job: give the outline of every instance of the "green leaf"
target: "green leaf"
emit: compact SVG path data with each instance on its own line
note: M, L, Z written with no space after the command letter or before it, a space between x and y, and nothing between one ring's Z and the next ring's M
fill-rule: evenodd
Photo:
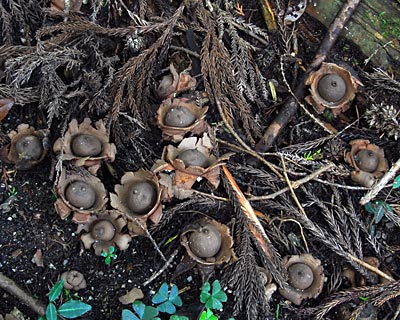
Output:
M122 312L122 320L140 320L137 316L133 314L134 313L129 310L125 309Z
M111 255L113 252L114 254L115 248L114 246L110 246L109 249L109 254Z
M217 280L215 280L212 285L212 297L219 300L221 302L226 302L227 300L227 296L226 294L221 288L220 282Z
M54 302L60 295L62 291L64 283L64 279L60 279L52 288L50 291L49 296L49 300L50 302Z
M46 316L41 316L37 319L40 320L46 320Z
M400 175L399 175L395 177L394 182L392 188L395 189L396 189L400 187Z
M199 320L218 320L218 316L217 318L213 313L211 309L207 309L207 310L202 312L200 317Z
M384 215L388 212L392 213L393 211L392 207L387 203L381 200L377 200L379 201L371 202L367 203L365 206L366 211L370 213L375 215L374 219L374 223L376 224L380 222Z
M164 302L168 300L168 285L167 283L163 283L160 288L158 292L156 293L152 299L152 302L155 304L159 304Z
M111 257L109 256L108 255L105 259L105 264L108 265L111 263Z
M106 252L102 252L101 255L103 257L107 257L108 255L108 253Z
M173 315L168 319L171 320L190 320L189 318L185 316Z
M70 300L60 306L58 310L59 314L65 318L70 319L76 318L90 311L92 308L91 306L83 302L76 300Z
M158 315L159 311L155 308L150 306L146 306L142 301L135 301L132 305L132 306L134 310L138 315L140 320L155 320L158 318L154 318Z
M200 301L205 304L210 297L211 296L210 291L211 287L209 282L205 282L202 288L200 296Z
M51 303L47 306L46 310L46 314L45 312L46 318L48 320L56 320L57 318L57 311L56 306L52 303Z
M167 313L171 315L175 313L176 312L176 308L173 303L169 301L165 301L165 302L157 306L157 310L160 312L162 312Z

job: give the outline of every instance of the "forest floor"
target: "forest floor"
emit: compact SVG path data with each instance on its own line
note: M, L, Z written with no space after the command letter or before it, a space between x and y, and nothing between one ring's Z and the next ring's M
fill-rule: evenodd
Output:
M48 293L64 271L77 270L85 276L87 287L79 291L78 299L93 307L82 319L121 319L122 309L132 309L131 304L123 305L118 299L134 288L142 288L145 305L152 305L151 298L164 282L177 284L183 302L182 313L196 320L201 309L200 296L203 280L199 268L175 272L187 252L180 241L182 231L196 220L206 216L226 225L233 239L233 256L215 268L209 281L219 280L228 297L223 309L213 311L221 319L395 319L399 316L400 290L400 201L399 180L389 181L367 206L358 203L370 188L359 185L350 178L353 168L343 156L351 150L351 140L365 139L382 149L388 166L376 175L376 182L400 157L399 120L400 82L371 64L363 65L366 58L352 43L339 37L325 62L335 63L351 71L351 77L362 83L348 109L335 116L328 110L318 114L309 103L300 108L270 149L255 160L255 145L296 87L318 49L327 29L305 13L295 24L284 24L287 1L275 1L276 31L267 31L258 1L243 3L229 1L162 1L156 0L95 2L82 5L71 0L71 10L78 6L80 11L67 15L49 8L49 1L37 0L0 1L0 98L12 98L15 102L10 110L0 109L0 176L0 271L44 305L48 305ZM187 97L197 104L203 99L208 107L205 117L213 154L218 158L230 152L229 160L220 160L217 189L205 178L196 180L189 195L178 194L162 204L163 212L159 224L147 221L148 234L132 237L127 250L117 250L109 265L91 249L85 249L72 216L61 219L54 206L60 195L56 186L61 173L83 170L53 151L55 140L65 137L69 123L75 118L80 124L87 116L93 121L104 120L110 140L116 147L115 161L103 161L97 175L104 185L108 200L125 173L152 169L157 159L165 158L165 146L179 143L165 140L155 117L163 99L157 90L162 77L169 74L172 63L179 74L185 70L197 83L181 92L175 88L173 95L178 98ZM319 260L324 271L322 292L296 306L275 290L288 279L282 258L307 253ZM42 161L28 170L22 170L21 163L9 160L10 132L24 123L44 132L44 148L48 150ZM21 311L20 319L37 319L39 315L0 286L0 318L16 308ZM375 269L371 270L372 260L362 267L359 261L374 256ZM274 285L264 283L263 271L271 274ZM176 181L176 168L165 172ZM234 181L249 201L239 197ZM287 184L304 178L302 182L290 189ZM222 169L223 162L233 178L229 179ZM384 273L388 279L376 276L376 268ZM148 284L147 280L160 270L161 274ZM109 200L102 209L112 210ZM280 195L268 196L286 188ZM347 272L354 273L353 284Z

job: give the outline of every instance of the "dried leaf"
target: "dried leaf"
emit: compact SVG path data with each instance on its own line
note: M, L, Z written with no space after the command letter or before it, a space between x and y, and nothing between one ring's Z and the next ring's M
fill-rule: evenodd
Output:
M42 267L44 266L43 261L43 257L41 249L37 249L36 253L34 254L33 259L35 263L38 267Z
M123 304L125 305L133 303L136 300L141 299L145 296L144 295L141 289L135 288L134 288L131 290L126 294L120 297L119 296L119 301Z
M4 99L0 99L0 121L2 121L8 114L15 102L16 101L12 98L2 98Z

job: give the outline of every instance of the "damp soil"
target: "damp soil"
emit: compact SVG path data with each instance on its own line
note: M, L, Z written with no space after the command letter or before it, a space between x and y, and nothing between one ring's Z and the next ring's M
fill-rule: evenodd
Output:
M142 288L145 296L144 303L151 304L150 297L165 282L174 283L183 291L181 295L184 305L198 305L202 280L197 270L192 269L174 277L174 271L186 253L179 242L179 235L185 225L205 215L228 225L234 237L235 251L242 238L235 228L238 221L233 205L205 197L195 197L191 200L174 200L164 205L165 217L157 227L149 226L152 237L166 259L175 256L167 269L148 285L142 285L166 264L150 239L143 236L133 238L128 249L124 251L117 250L117 256L108 266L102 257L96 256L92 250L85 250L77 232L77 226L69 217L62 221L53 206L57 196L54 191L57 156L50 151L43 161L31 170L16 170L13 165L0 160L1 173L0 194L0 271L15 281L19 286L44 303L51 288L59 279L60 274L67 270L77 270L84 274L88 287L78 292L81 299L92 306L92 310L81 319L121 319L122 309L131 307L122 305L118 298L134 287ZM351 287L341 276L341 269L349 264L307 230L305 234L310 252L321 260L325 271L325 285L320 297L306 301L299 307L284 303L285 299L276 292L270 301L270 312L258 319L310 319L305 315L299 315L296 308L317 307L334 293ZM117 141L117 160L109 165L103 164L98 175L110 193L124 172L137 170L142 167L149 168L161 154L166 142L161 142L161 132L155 125L154 116L159 102L154 98L149 123L151 130L126 133L149 147L140 156L141 146L136 149ZM309 150L314 151L321 147L323 151L323 159L334 162L344 174L334 175L336 183L354 186L349 177L350 168L343 160L343 151L349 149L348 142L357 138L366 138L384 148L389 165L399 158L399 143L371 127L361 118L340 139ZM284 220L291 217L277 207L265 202L254 202L254 207L268 217L262 220L272 243L281 256L306 252L298 225ZM284 149L294 145L299 145L322 138L327 134L300 110L277 141L276 148L292 155L294 163L310 149ZM382 268L398 279L400 268L398 225L384 216L382 222L376 225L372 242L384 247L379 258ZM249 156L220 143L218 153L236 151L229 161L229 168L245 194L262 195L272 187L262 183L254 172L242 171L243 167L249 167ZM264 130L289 93L284 88L278 57L272 52L278 49L272 46L256 55L260 69L269 79L280 79L280 100L277 106L262 112L258 109L253 115ZM24 122L39 128L46 128L46 110L33 103L14 106L5 119L0 122L1 146L8 144L6 134ZM305 15L300 25L298 60L304 65L310 63L326 30L315 20ZM357 47L340 38L329 56L330 62L340 62L360 73L359 63L364 58ZM353 108L338 118L322 118L340 130L359 118L371 102L368 92L358 94ZM230 286L226 275L236 262L215 270L212 279L224 280L228 300L223 312L216 312L224 320L232 316L235 303L234 292L240 289ZM25 319L37 319L37 315L10 294L0 289L0 314L4 315L17 308L25 315ZM369 232L373 217L355 203L366 190L347 190L341 201L353 203L356 213ZM234 139L224 127L216 108L212 106L207 116L208 123L212 123L220 139L234 143ZM332 201L332 190L314 182L304 187L327 205ZM299 199L317 225L325 225L325 221L302 189L299 193ZM205 193L226 197L231 197L224 182L214 191L204 180L195 184L194 188ZM342 309L336 309L324 319L341 319L358 305L359 301L355 298ZM388 319L395 314L399 300L394 299L380 309L378 319ZM257 10L256 2L251 2L245 18L260 26L264 26L261 15ZM55 118L50 129L50 146L60 136L65 120ZM383 92L374 96L374 103L391 104L399 98L397 94ZM177 65L186 63L191 60L181 52L175 51L164 64L165 70L171 60ZM395 205L399 203L399 193L387 190L379 195ZM365 256L376 254L367 238L368 234L363 234L362 248ZM290 85L296 86L297 73L302 73L299 63L292 74L287 74ZM69 118L77 117L81 121L88 114L75 108ZM280 217L282 221L278 230L269 224L274 217ZM248 319L245 305L234 319ZM39 266L33 257L40 250L44 266ZM102 113L90 112L92 119L97 121ZM247 138L238 122L237 131L242 138ZM270 162L280 166L278 157L271 157ZM1 76L5 69L4 64L0 67L0 79L7 80ZM305 172L315 171L315 166L309 165ZM99 15L102 23L110 17ZM273 39L276 35L271 37L271 44L280 42ZM119 124L124 128L125 116ZM372 71L372 65L362 71ZM34 86L35 75L29 84ZM330 180L329 174L321 179ZM255 259L260 264L261 258Z

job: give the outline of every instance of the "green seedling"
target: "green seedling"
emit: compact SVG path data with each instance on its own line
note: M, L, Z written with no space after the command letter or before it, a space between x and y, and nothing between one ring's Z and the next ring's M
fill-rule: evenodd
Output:
M306 160L312 161L323 158L322 157L322 151L323 150L319 149L318 150L314 152L310 151L303 154L303 158Z
M68 319L73 319L79 317L88 312L93 308L90 305L78 300L75 300L71 298L71 295L69 295L70 299L68 300L57 308L55 302L61 295L63 290L64 280L63 278L54 285L50 291L48 298L49 298L49 303L46 309L45 315L40 317L39 316L39 320L57 320L57 316Z
M368 297L360 296L359 295L359 299L364 302L368 302L369 298Z
M117 255L113 252L115 252L115 248L114 246L110 246L108 252L103 252L102 251L101 256L105 258L105 263L106 265L110 265L111 261L111 259L116 259L117 257Z
M400 188L400 175L396 176L393 182L392 188L388 194L385 200L378 200L366 203L364 207L367 212L373 214L374 216L370 230L370 234L374 234L375 226L375 225L379 223L385 215L389 213L393 213L393 209L390 204L389 205L386 201L390 194L394 189L396 189Z
M8 193L8 197L15 196L17 196L18 193L15 187L13 186L12 186L9 191Z
M278 320L279 319L280 305L279 303L276 308L275 315L275 319Z
M160 288L158 292L154 295L152 299L152 303L157 306L157 311L167 313L171 315L175 314L176 310L176 306L181 307L183 303L179 295L178 287L172 283L171 288L169 292L167 283L163 283Z

